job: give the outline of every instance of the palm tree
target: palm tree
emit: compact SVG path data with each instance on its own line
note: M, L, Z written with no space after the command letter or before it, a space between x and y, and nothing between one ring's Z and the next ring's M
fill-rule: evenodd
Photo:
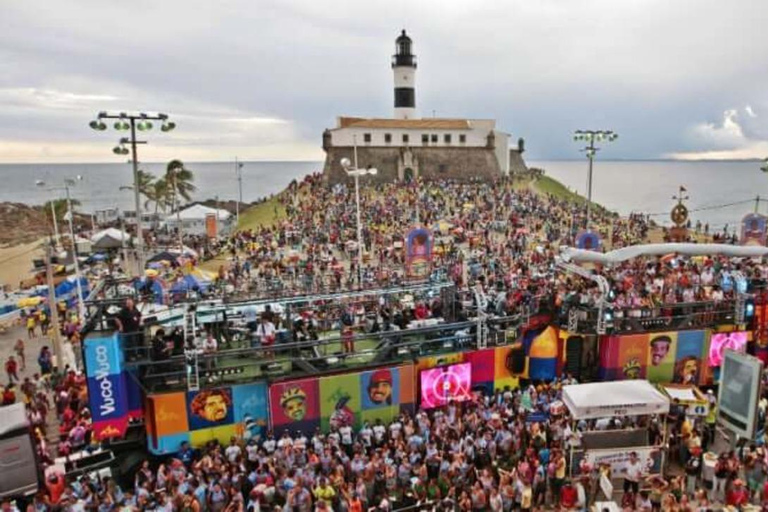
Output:
M148 198L147 203L154 202L155 206L155 217L160 209L165 212L170 203L170 200L168 188L168 184L164 176L153 182L153 186Z
M167 167L165 179L167 183L167 191L168 195L173 197L173 205L178 208L181 202L178 198L183 198L186 202L191 200L192 193L196 191L196 187L193 183L194 179L194 175L192 171L186 168L181 160L172 160L167 165Z

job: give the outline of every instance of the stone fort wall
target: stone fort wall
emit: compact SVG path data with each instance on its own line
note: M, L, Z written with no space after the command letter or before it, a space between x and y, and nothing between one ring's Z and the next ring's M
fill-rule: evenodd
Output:
M475 179L494 180L503 176L493 149L477 147L413 147L409 150L414 160L413 167L414 173L424 179L441 179L468 180ZM362 178L369 182L392 182L401 178L399 172L402 168L402 156L403 148L395 147L382 147L358 146L357 150L359 167L376 167L379 175ZM354 163L354 147L326 146L326 158L324 168L325 179L332 184L349 180L340 163L341 159L347 158Z

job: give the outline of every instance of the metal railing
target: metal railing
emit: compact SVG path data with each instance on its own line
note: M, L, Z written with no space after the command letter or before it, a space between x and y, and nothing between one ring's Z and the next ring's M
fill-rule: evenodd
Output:
M666 304L650 307L635 307L619 308L607 306L602 313L609 316L613 332L622 334L640 332L706 328L721 324L732 324L737 322L736 306L738 302L734 299L719 301L707 301ZM595 334L598 320L599 309L593 306L573 305L562 305L557 316L559 326L579 334Z

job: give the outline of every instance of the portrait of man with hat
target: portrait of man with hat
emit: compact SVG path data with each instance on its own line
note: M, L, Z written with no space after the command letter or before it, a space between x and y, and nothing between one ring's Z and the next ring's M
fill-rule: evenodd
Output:
M390 369L380 369L373 372L367 388L368 397L373 404L380 405L392 405L393 379Z

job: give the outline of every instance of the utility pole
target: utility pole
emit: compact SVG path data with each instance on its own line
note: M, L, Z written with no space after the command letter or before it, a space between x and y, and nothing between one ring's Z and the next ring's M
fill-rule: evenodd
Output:
M48 290L48 299L51 318L51 326L54 356L56 361L55 366L61 367L63 360L63 356L61 350L60 331L60 327L57 303L55 297L55 291L54 287L52 263L53 253L53 248L51 245L46 246L46 274Z
M238 157L235 157L235 166L236 174L238 182L238 201L236 205L236 221L239 226L240 219L240 204L242 201L242 173L243 163L238 162Z
M755 202L754 213L757 214L759 209L760 195L759 197L759 193L756 197Z

